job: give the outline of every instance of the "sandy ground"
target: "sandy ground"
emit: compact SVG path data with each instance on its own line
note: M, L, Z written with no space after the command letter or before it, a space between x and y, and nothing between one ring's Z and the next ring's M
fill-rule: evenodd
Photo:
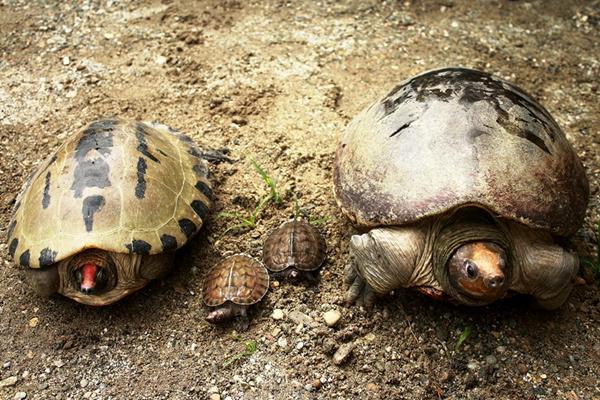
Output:
M152 398L251 399L376 398L387 399L600 399L600 293L597 282L576 288L566 304L556 312L542 312L520 297L475 310L437 302L408 291L383 298L371 315L343 305L342 271L348 258L347 243L353 229L335 207L331 187L332 158L340 131L357 112L409 76L436 67L455 65L483 69L515 82L540 100L558 120L586 165L592 192L587 222L575 239L585 256L596 254L593 222L599 219L600 144L598 95L600 42L599 1L366 1L326 2L245 1L77 2L1 1L0 6L0 221L4 236L15 196L28 173L70 133L102 115L157 120L187 132L205 149L227 148L237 163L212 165L217 202L214 214L195 242L180 252L176 268L170 275L111 307L87 308L62 297L37 298L26 283L24 272L13 266L2 243L0 287L0 396L7 399ZM319 227L327 237L328 255L318 287L280 283L252 312L252 324L248 332L236 333L232 324L216 328L203 320L207 313L199 295L203 273L223 256L242 251L259 257L266 232L294 214L293 192L310 217L327 219ZM267 190L246 159L253 156L276 179L285 204L265 208L254 231L224 233L233 222L215 217L221 211L249 212ZM323 324L323 312L339 310L343 318L334 329ZM231 357L242 352L247 341L256 342L256 351L226 366ZM333 363L332 354L341 347L353 350L340 366ZM469 328L472 332L460 349L454 350L459 336ZM283 311L283 320L271 318L274 309Z

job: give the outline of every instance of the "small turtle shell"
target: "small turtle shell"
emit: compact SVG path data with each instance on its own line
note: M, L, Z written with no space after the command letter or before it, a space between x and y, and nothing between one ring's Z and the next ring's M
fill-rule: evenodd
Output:
M324 261L326 256L326 243L323 237L317 228L305 222L293 220L285 223L271 233L265 242L263 249L263 262L270 271L277 272L292 267L302 271L312 271L318 269Z
M258 261L246 255L238 254L226 258L214 266L208 273L204 282L202 295L204 303L208 306L214 307L219 306L229 301L239 305L251 305L257 303L263 298L267 291L269 286L269 274L265 267Z

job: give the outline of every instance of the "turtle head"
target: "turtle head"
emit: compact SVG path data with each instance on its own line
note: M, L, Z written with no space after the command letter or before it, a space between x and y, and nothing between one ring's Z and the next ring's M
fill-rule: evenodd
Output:
M83 295L99 295L110 291L115 287L117 272L115 264L110 256L107 252L95 250L88 250L73 258L69 264L69 271L70 285Z
M490 303L503 297L508 289L509 283L507 268L507 257L505 252L499 245L486 241L467 243L458 248L448 262L448 273L451 283L457 291L482 303Z

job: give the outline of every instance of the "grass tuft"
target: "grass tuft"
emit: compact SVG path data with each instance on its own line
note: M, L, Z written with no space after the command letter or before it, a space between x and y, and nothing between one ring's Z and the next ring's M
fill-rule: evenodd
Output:
M251 357L257 350L257 345L256 341L252 340L247 340L244 344L245 347L244 350L237 353L225 360L223 366L226 367L234 363L243 358Z
M236 212L229 212L225 211L221 212L217 215L217 218L232 219L239 222L227 228L223 234L224 235L232 231L236 231L251 230L256 228L256 224L258 220L259 215L266 205L271 199L271 196L266 196L260 200L254 210L250 212L245 216L240 213Z
M471 326L466 326L461 334L457 340L455 346L455 351L457 351L458 352L460 348L464 343L470 336L472 331Z
M276 205L282 204L282 199L277 189L276 183L261 166L256 160L249 156L248 158L250 162L266 184L270 190L270 197Z

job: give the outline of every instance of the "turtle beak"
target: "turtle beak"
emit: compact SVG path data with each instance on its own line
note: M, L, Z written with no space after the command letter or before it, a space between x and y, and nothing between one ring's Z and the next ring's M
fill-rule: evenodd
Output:
M80 271L78 271L78 281L80 278L80 291L85 294L91 294L95 287L96 287L98 274L100 269L96 264L87 263L82 266Z

